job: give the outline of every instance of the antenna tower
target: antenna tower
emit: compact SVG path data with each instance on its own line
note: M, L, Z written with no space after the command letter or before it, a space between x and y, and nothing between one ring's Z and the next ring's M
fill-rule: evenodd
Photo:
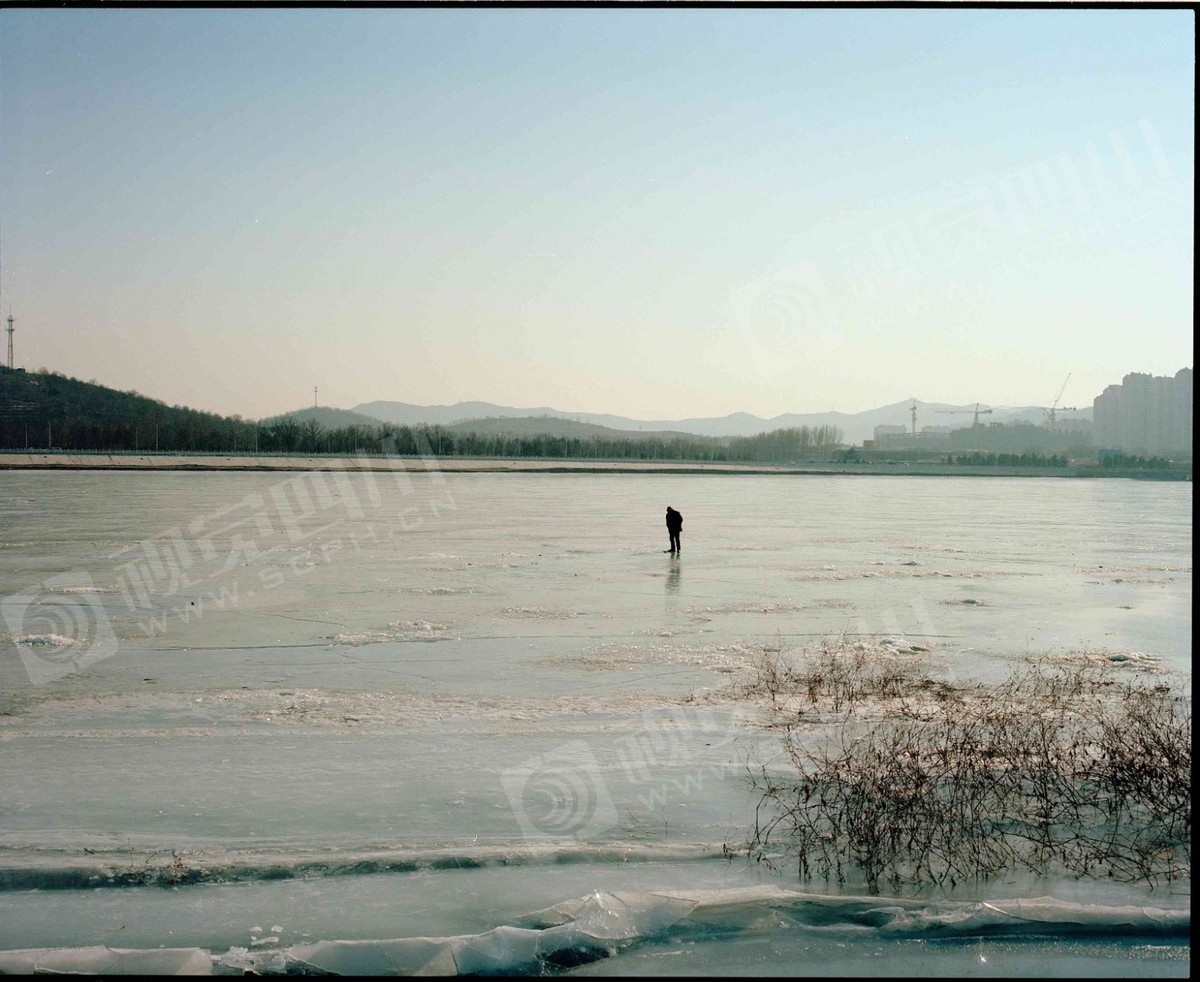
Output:
M7 366L10 370L14 368L13 335L14 335L14 319L12 315L10 306L10 311L7 320L8 345L7 362Z

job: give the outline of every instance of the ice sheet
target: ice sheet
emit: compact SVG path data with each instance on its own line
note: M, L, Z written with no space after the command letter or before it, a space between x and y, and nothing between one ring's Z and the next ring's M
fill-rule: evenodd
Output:
M52 946L18 910L37 910L32 885L58 896L75 946L109 945L120 919L88 920L85 885L128 884L101 892L111 912L150 910L178 891L258 887L259 876L282 876L280 890L355 877L430 876L495 873L515 895L529 894L550 865L566 871L543 906L583 896L600 869L608 892L730 886L702 872L753 820L745 765L778 753L777 737L756 728L736 684L762 650L791 650L832 634L895 642L941 678L998 678L1029 655L1190 680L1191 487L1180 483L1031 479L461 474L388 486L365 474L333 478L260 474L87 474L7 473L0 508L0 590L6 635L0 665L0 895L1 948ZM335 890L309 898L326 911L313 940L480 936L501 924L474 916L479 893L445 891L390 932L356 933ZM186 942L217 952L251 944L245 928L212 927ZM666 503L685 513L682 557L664 556ZM145 947L177 943L161 919ZM18 643L52 635L59 644Z

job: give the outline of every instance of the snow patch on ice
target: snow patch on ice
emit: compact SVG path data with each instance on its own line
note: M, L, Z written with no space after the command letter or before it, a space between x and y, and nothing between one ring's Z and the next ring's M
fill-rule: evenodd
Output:
M1086 665L1160 673L1168 670L1162 659L1155 654L1131 650L1085 649L1062 653L1055 653L1039 656L1036 661L1068 665Z
M689 614L763 613L786 613L799 611L805 609L805 605L788 601L739 601L717 605L690 605L684 611Z
M572 612L559 609L536 606L510 606L503 609L504 616L518 618L543 619L568 619L580 616L580 612Z
M956 570L952 572L906 563L894 565L873 563L871 568L839 571L830 566L823 566L819 568L799 566L785 567L791 581L844 581L861 579L908 578L954 578L971 579L1001 577L1032 576L1031 572L1004 570Z
M16 644L21 645L62 647L76 644L76 639L52 633L25 635L14 640Z
M763 650L763 646L739 643L713 644L699 646L659 642L643 643L608 642L590 647L577 654L544 656L525 660L525 664L571 671L618 672L642 671L649 667L665 666L707 668L722 674L730 674L748 669Z
M456 638L448 624L423 620L405 621L398 620L390 623L384 627L359 631L343 632L328 638L332 643L338 645L357 646L402 641L450 640Z

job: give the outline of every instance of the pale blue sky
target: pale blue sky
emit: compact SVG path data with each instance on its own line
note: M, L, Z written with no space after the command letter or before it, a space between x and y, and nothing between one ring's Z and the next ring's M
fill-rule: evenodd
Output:
M1071 372L1064 404L1083 405L1130 370L1169 374L1192 364L1193 14L1186 10L719 9L0 10L0 302L17 317L17 361L204 409L256 417L312 403L349 407L374 398L437 404L468 399L655 418L863 409L904 399L1048 405Z

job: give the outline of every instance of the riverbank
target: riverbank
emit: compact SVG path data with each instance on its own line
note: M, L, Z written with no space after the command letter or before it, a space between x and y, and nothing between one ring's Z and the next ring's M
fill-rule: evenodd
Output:
M384 471L400 469L410 472L525 473L766 474L833 474L990 477L1124 478L1151 480L1191 480L1191 467L1162 470L1116 470L1084 465L1061 467L953 465L937 462L875 462L871 463L811 462L776 464L765 463L644 460L597 460L550 458L510 458L399 456L154 454L86 452L24 453L4 452L0 454L0 470L251 471Z

